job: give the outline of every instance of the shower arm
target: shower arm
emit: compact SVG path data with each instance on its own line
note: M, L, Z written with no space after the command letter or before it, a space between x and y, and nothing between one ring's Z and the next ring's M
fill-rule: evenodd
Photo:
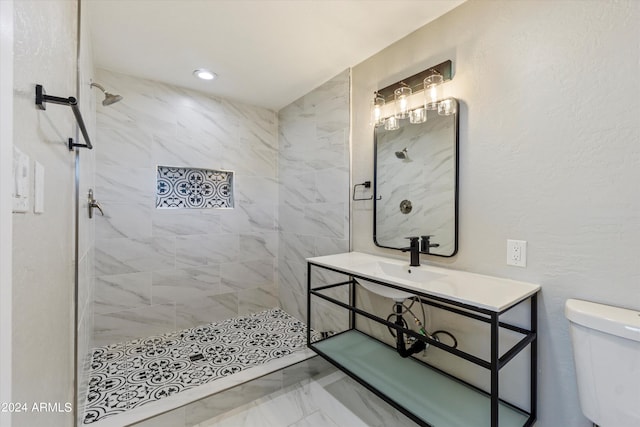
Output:
M56 104L70 106L75 117L86 144L82 144L74 143L72 138L69 138L68 145L70 152L75 147L92 149L93 148L80 111L77 102L76 98L73 97L65 98L47 95L46 94L42 85L37 84L36 88L35 105L41 110L46 110L45 102L50 102Z

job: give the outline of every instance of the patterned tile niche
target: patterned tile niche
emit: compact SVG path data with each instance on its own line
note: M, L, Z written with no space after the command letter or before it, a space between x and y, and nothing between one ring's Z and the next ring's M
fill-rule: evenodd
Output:
M157 182L156 209L191 209L214 208L234 208L233 185L233 172L194 168L186 168L162 166L157 166Z

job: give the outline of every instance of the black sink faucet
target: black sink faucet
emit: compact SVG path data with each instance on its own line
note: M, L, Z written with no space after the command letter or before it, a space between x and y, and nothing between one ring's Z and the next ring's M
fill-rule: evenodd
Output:
M420 252L421 252L425 254L429 254L430 252L430 248L435 248L441 246L437 243L430 243L430 238L433 236L429 235L423 235L425 236L421 236L421 245Z
M410 241L410 246L401 250L404 252L410 252L410 266L420 266L419 253L420 255L420 246L419 242L421 237L407 237Z

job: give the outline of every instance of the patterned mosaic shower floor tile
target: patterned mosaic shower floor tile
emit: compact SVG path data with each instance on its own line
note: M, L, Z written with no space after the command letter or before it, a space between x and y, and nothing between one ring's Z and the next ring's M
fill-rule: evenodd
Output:
M237 317L176 332L101 347L93 349L88 394L83 423L88 424L145 404L267 362L289 354L306 346L306 325L279 309L275 308L250 315Z

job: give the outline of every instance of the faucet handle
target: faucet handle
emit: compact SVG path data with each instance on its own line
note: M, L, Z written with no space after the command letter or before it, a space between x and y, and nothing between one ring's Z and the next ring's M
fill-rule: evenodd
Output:
M410 246L406 248L402 248L401 250L402 252L406 252L410 251L415 248L418 248L419 246L419 241L420 237L416 236L413 236L409 237L405 237L405 239L409 239L410 241Z
M439 247L440 245L437 243L432 244L429 239L434 236L432 235L425 235L421 236L421 252L429 254L429 248Z

